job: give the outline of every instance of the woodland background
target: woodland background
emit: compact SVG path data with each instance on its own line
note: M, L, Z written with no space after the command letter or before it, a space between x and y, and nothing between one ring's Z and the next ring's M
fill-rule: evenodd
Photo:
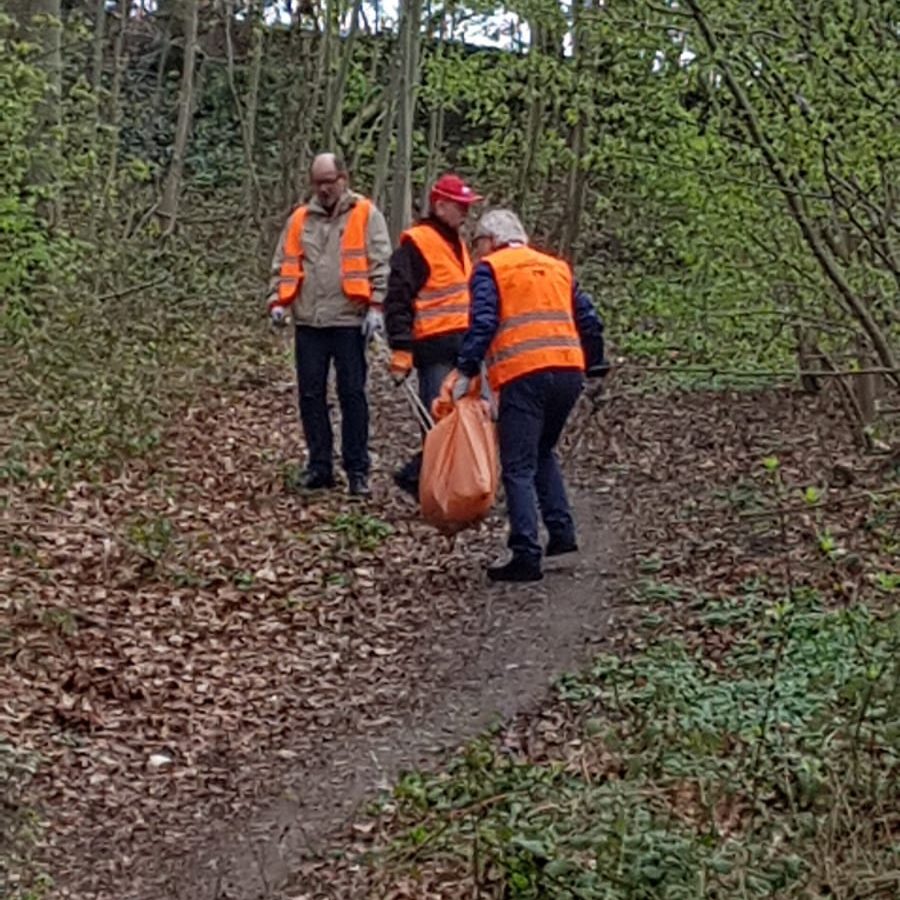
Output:
M649 360L744 371L791 369L800 350L803 369L848 368L848 359L896 369L898 262L897 31L893 3L644 3L402 4L397 19L377 4L159 3L6 3L2 24L2 334L13 377L4 404L8 472L70 472L110 454L147 449L174 397L255 343L262 278L277 228L302 193L308 160L322 146L346 154L357 186L385 208L396 236L436 172L454 167L475 181L493 204L508 203L520 210L537 241L574 258L583 281L595 292L620 351ZM508 13L495 48L466 45L457 35L494 13Z
M74 632L92 633L77 604L43 606L52 586L23 527L175 447L189 456L191 443L170 437L184 411L239 392L274 363L262 302L272 246L287 213L303 194L307 163L322 148L344 153L356 188L376 198L396 236L423 205L433 176L450 168L466 176L492 204L516 207L538 244L568 256L598 303L620 372L621 405L610 414L643 449L601 448L624 471L634 461L701 496L703 460L721 455L719 497L744 512L760 503L782 511L775 542L796 561L787 585L747 588L754 599L679 625L702 650L710 615L754 634L763 620L774 630L759 664L763 739L774 685L818 666L816 647L835 662L859 652L859 665L798 717L845 723L853 737L833 757L802 742L781 757L764 741L756 746L751 807L765 795L760 772L806 766L802 789L843 804L828 846L854 846L860 853L836 862L830 889L837 896L875 896L896 872L896 804L897 630L888 617L896 591L896 431L900 294L900 18L890 0L640 0L423 2L207 0L2 0L0 15L0 334L4 364L0 472L11 496L3 508L8 540L0 637L10 678L40 679L17 654L49 628L61 657ZM660 862L623 870L626 844L610 846L612 894L581 883L577 846L548 876L556 845L497 838L515 815L501 802L470 816L473 802L409 784L400 822L428 796L453 813L433 831L462 840L460 884L488 887L499 870L523 897L568 878L565 896L697 896L694 870L661 869L688 893L658 893ZM4 836L28 845L19 789L42 765L9 721L0 742L7 784ZM167 518L145 519L135 532L132 509L126 531L162 584L161 566L180 545ZM642 670L673 671L658 655L632 669L624 715L639 723L665 716L675 700L641 694ZM721 573L693 585L643 581L638 604L660 604L666 617L681 597L724 590ZM341 537L366 555L391 532L379 519L341 511ZM644 576L680 557L680 538L654 533L639 544ZM506 794L501 775L476 754L462 781L480 797ZM849 484L868 513L828 525L826 507ZM681 508L650 475L656 501L636 507L646 518ZM545 790L544 761L533 759L516 791ZM778 875L784 887L822 868L813 856ZM811 799L794 793L786 803L800 838ZM625 816L662 860L666 834ZM765 409L777 434L755 457L759 415ZM743 879L740 896L770 896L771 882ZM806 548L811 575L802 603L797 545ZM773 845L748 840L749 861L779 856ZM719 857L704 872L734 889ZM582 684L557 702L598 697ZM239 414L244 429L272 403ZM666 795L702 807L693 789ZM751 491L737 468L756 468ZM793 535L796 504L806 518ZM797 470L784 469L783 446Z

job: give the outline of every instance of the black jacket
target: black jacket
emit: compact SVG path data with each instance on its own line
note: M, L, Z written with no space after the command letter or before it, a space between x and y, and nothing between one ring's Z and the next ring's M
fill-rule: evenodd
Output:
M391 349L412 351L415 366L419 367L437 363L454 363L461 346L463 332L418 341L413 337L414 301L431 274L429 264L413 241L404 237L391 257L388 289L384 304L386 334ZM432 227L450 244L460 261L463 257L462 242L459 233L431 215L419 223Z

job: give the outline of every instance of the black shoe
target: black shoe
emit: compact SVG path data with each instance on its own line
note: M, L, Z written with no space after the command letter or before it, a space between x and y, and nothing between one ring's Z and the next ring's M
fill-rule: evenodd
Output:
M351 496L365 498L371 496L371 491L368 481L368 475L357 473L348 475L348 489Z
M574 538L564 537L550 536L547 544L545 553L546 557L555 557L578 552L579 548L577 542Z
M514 556L509 562L503 565L490 567L487 571L488 579L493 582L533 582L540 581L543 577L540 562L520 556Z
M308 472L302 480L302 486L304 490L313 491L333 488L335 484L333 475L326 473L312 472Z
M419 496L419 481L408 478L403 468L394 474L393 479L396 486L408 494L418 502Z

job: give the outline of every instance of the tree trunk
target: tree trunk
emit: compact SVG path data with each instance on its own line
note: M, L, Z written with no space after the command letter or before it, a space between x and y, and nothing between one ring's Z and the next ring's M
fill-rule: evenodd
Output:
M303 134L317 133L315 125L322 103L322 99L325 88L331 81L332 69L333 45L338 26L336 19L338 7L338 0L325 0L325 16L318 49L316 72L313 78L313 92L312 99L306 110L306 120L308 127L311 122L313 127L304 129ZM307 152L310 156L315 153L307 138ZM330 135L325 135L326 141L330 139ZM330 149L323 146L322 151Z
M817 368L821 368L821 359L818 353L815 339L812 329L804 323L797 322L792 326L796 342L796 349L798 368L801 373L801 385L804 391L809 394L817 394L821 387L819 379L809 373Z
M351 148L347 162L351 173L357 171L363 149L378 144L375 135L379 133L385 114L384 106L380 94L376 91L362 108L358 110L352 121L343 130L341 141L342 146ZM377 70L373 63L368 83L372 85L377 83ZM364 136L363 126L366 122L371 124Z
M256 130L259 102L259 93L261 81L265 31L264 14L264 0L251 3L252 41L248 89L245 113L247 134L246 141L255 160ZM243 192L254 218L258 219L260 196L261 190L255 169L245 173Z
M7 0L5 6L12 16L17 20L21 34L28 41L40 47L40 52L37 58L38 64L47 77L50 92L45 109L47 120L55 124L59 121L59 100L61 93L62 59L62 25L60 0Z
M862 335L857 335L858 364L863 373L854 379L854 384L863 425L868 426L875 422L877 413L877 401L880 396L884 377L870 370L877 367L878 360L874 358L867 343Z
M286 69L291 75L285 94L279 131L281 136L279 152L280 186L279 207L285 212L295 201L297 195L296 176L298 150L300 143L297 133L302 122L303 109L302 94L302 85L307 80L305 45L299 22L292 22L286 57Z
M385 210L387 197L387 186L391 160L391 146L397 110L397 98L399 93L401 80L401 62L398 53L392 56L392 69L389 89L383 92L384 109L381 128L378 139L376 152L372 194L372 199L380 209Z
M577 78L578 83L575 93L577 120L573 128L571 145L572 159L567 178L567 190L561 231L560 252L574 262L573 251L579 235L585 194L586 171L582 161L593 108L593 95L583 99L580 95L581 78ZM591 50L589 34L583 27L580 2L573 3L572 38L572 53L577 76L593 63L596 71L596 60L586 60Z
M541 27L534 21L531 25L531 46L528 57L529 73L527 83L530 100L523 144L523 153L515 193L515 204L523 213L530 190L531 175L537 148L543 126L543 117L544 105L543 94L539 81L538 63L535 56L540 53Z
M182 76L178 102L178 115L172 160L167 175L158 212L159 216L165 220L164 232L167 236L174 231L177 219L177 211L181 188L186 152L190 137L194 106L194 73L197 51L198 13L198 0L186 0L184 11L184 19L185 31Z
M413 130L417 91L422 0L403 0L401 5L402 39L400 50L400 80L397 140L397 151L394 162L390 219L390 231L392 240L396 243L401 233L410 224L412 211L411 176L413 141Z
M170 0L158 0L155 17L156 21L161 24L160 40L161 44L157 66L156 80L152 102L152 109L155 118L161 108L166 91L166 69L172 45L173 31L173 20L175 16L175 4ZM122 9L127 10L125 5Z
M309 58L312 54L305 51L309 43L299 22L293 23L290 44L289 57L292 75L282 128L281 160L282 178L282 205L285 210L293 206L303 189L307 166L313 151L309 136L316 133L321 103L322 87L329 71L335 0L327 0L323 28L320 32L314 67L310 71ZM309 96L309 85L313 86L312 97ZM293 62L299 56L299 62Z
M34 186L49 187L61 165L57 131L60 120L60 105L62 90L62 28L60 0L7 0L6 8L17 21L19 32L26 41L40 48L37 63L46 78L47 89L38 111L38 121L33 137L34 145L41 151L33 154L29 179ZM42 199L39 205L39 212L52 228L57 218L57 207L51 190L50 196Z
M102 86L102 82L106 33L106 0L96 0L92 71L91 82L95 97L99 97ZM98 107L98 119L99 117L99 105Z
M583 200L585 193L585 172L582 161L585 126L583 112L579 112L580 118L574 128L571 151L573 156L568 176L566 204L564 209L562 234L560 244L560 251L562 255L572 259L574 247L579 235L583 208Z
M235 58L232 25L234 14L234 0L226 0L223 11L226 46L226 68L228 81L240 127L245 166L244 179L244 202L252 218L256 219L257 199L259 195L259 186L255 163L254 139L249 96L246 108L240 97L235 74ZM251 27L256 31L255 10L251 8ZM254 98L253 118L255 119L256 111Z
M343 120L343 106L344 92L352 58L355 41L359 30L362 7L362 0L354 0L349 33L340 44L341 57L338 70L329 89L322 128L324 146L335 147L339 139Z
M125 50L128 19L126 14L128 6L128 0L119 0L119 17L114 48L114 72L109 105L112 130L109 164L107 174L107 188L102 199L105 204L114 186L117 174L119 143L119 132L122 118L121 99L122 86L127 65L127 59Z
M430 187L437 174L437 165L444 138L444 104L439 100L433 103L429 112L429 125L427 155L421 190L419 209L424 214L428 207ZM435 59L440 67L440 74L437 93L440 98L444 97L445 82L443 62L446 36L446 17L449 12L445 10L442 16L437 45L435 52Z

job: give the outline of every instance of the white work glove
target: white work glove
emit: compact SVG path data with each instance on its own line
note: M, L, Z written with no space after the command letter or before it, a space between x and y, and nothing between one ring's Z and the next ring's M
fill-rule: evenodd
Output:
M467 395L469 391L471 380L468 376L458 373L458 376L453 386L452 395L454 402L457 402Z
M282 328L286 323L286 312L283 306L276 304L270 308L269 312L270 322L273 328Z
M362 325L362 331L366 341L370 341L376 337L383 337L384 333L384 317L380 308L370 307L367 312Z

